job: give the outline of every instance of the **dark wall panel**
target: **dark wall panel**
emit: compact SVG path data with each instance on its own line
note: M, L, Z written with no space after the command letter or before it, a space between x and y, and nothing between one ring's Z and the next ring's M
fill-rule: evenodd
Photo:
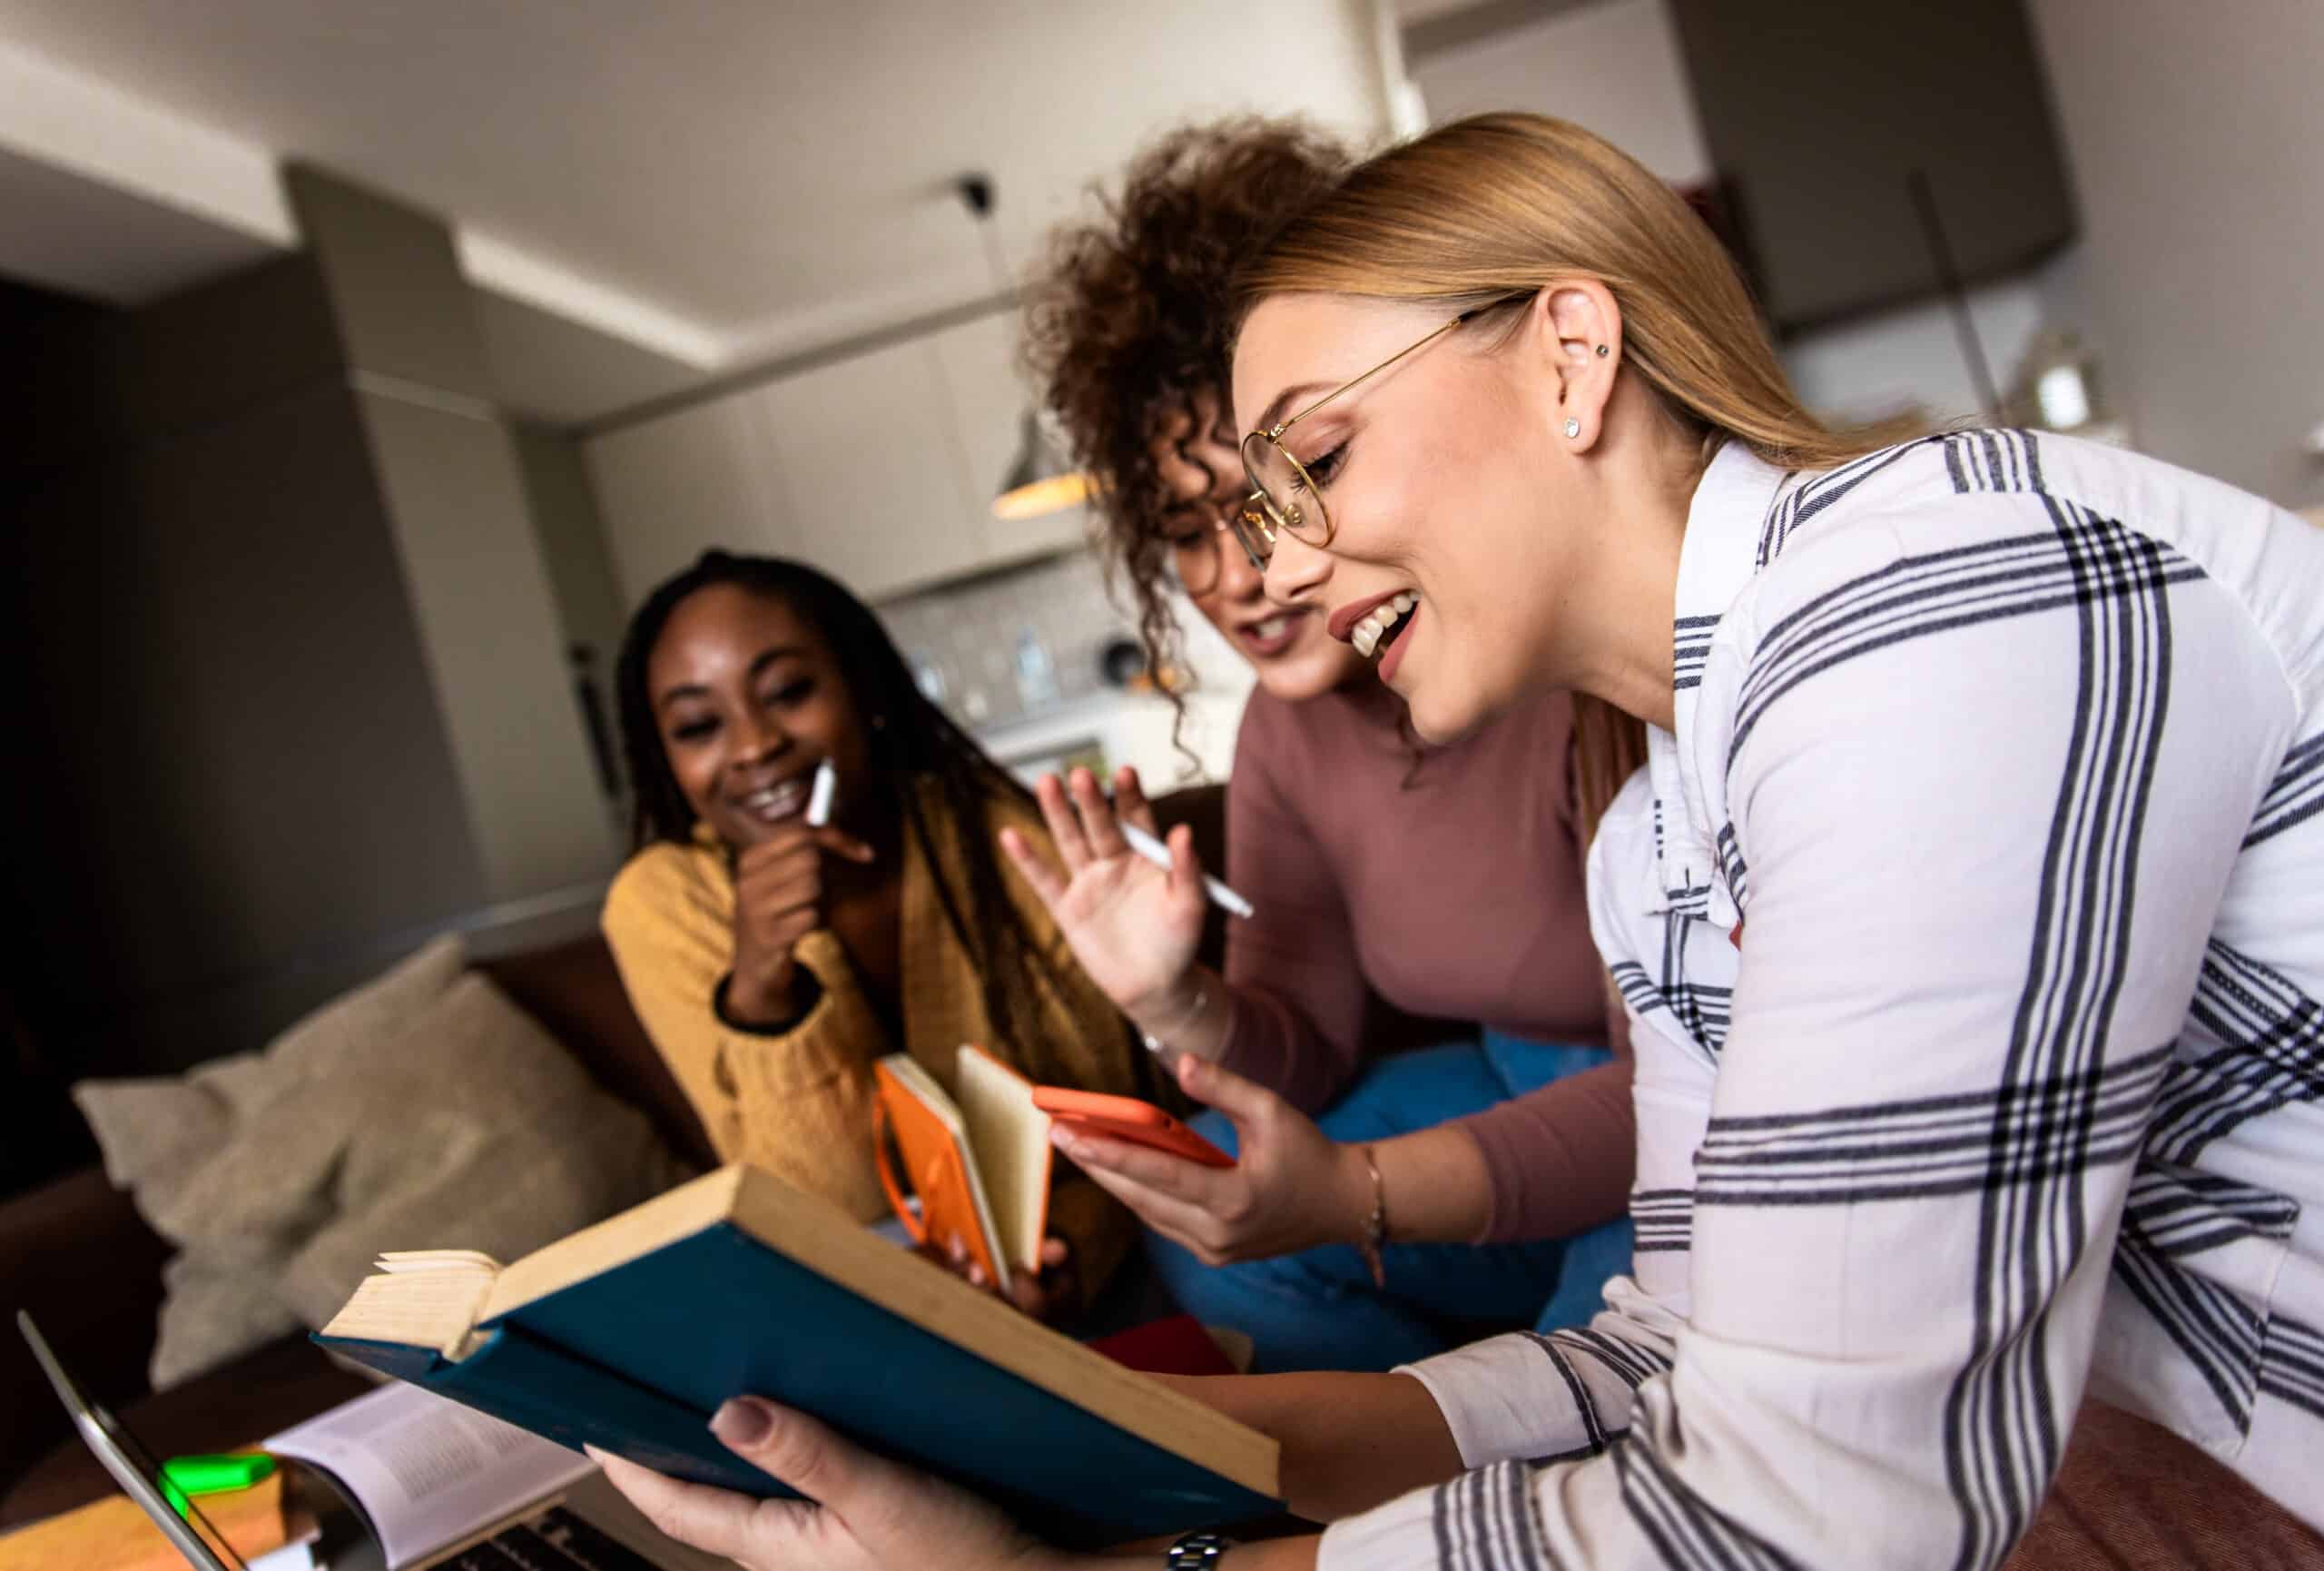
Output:
M1670 0L1712 161L1743 224L1768 315L1780 327L1796 330L1935 291L1940 281L1911 188L1914 171L1924 172L1961 275L1968 282L2012 274L2064 244L2074 233L2074 210L2042 69L2021 0L1786 0L1782 5L1741 5L1730 0Z

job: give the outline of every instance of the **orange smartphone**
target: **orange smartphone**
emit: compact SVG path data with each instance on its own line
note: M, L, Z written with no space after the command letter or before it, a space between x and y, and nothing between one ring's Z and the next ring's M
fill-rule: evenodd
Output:
M1233 1168L1236 1160L1163 1110L1137 1099L1055 1087L1036 1086L1031 1095L1035 1107L1079 1131L1127 1141L1213 1168Z

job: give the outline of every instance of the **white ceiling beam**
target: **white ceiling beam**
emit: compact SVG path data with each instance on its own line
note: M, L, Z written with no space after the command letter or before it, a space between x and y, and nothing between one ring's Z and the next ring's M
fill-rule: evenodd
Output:
M274 245L291 249L299 243L297 230L269 150L153 107L102 82L74 73L30 53L0 43L0 147L113 187L162 207L195 215Z
M456 248L461 267L472 283L698 369L711 369L732 358L736 347L726 337L691 320L566 270L517 247L468 229L456 227Z
M165 211L186 214L276 248L296 249L301 240L280 179L278 152L166 111L105 83L0 41L0 152L75 176ZM710 368L731 357L733 345L700 324L490 237L457 228L458 214L447 215L456 225L460 262L472 282L696 368ZM149 257L127 285L115 279L125 259L87 257L83 279L44 270L40 282L116 300L138 299L149 274L166 275L166 261Z

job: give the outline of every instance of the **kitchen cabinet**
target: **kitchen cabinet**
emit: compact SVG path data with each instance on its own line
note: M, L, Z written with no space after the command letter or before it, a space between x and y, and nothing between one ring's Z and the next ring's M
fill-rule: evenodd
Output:
M921 337L766 384L743 396L757 408L773 440L785 504L801 555L871 600L980 566L985 549L978 505L971 500L934 346Z
M1778 329L1796 330L1937 291L1941 280L1912 189L1915 171L1925 174L1960 278L1969 283L2017 272L2072 240L2076 220L2046 87L2023 0L1787 0L1781 5L1733 4L1733 0L1669 0L1721 193L1737 221L1763 306Z
M584 444L584 452L616 581L626 606L635 608L657 584L691 563L704 549L715 546L740 552L790 554L797 548L773 469L773 454L758 411L744 399L716 399L597 435Z
M635 425L616 427L588 439L586 450L617 577L630 605L709 545L799 557L873 601L975 571L1080 547L1090 518L1086 507L1020 521L992 519L990 504L1018 458L1031 390L1018 368L1015 312L1000 312L736 389Z

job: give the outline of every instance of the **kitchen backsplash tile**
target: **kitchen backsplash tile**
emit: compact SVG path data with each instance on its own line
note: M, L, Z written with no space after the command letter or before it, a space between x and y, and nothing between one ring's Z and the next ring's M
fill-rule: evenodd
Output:
M1131 618L1109 600L1099 564L1091 552L1077 551L901 598L881 606L880 614L923 686L959 722L979 729L1089 697L1102 687L1101 654L1112 639L1135 637Z

